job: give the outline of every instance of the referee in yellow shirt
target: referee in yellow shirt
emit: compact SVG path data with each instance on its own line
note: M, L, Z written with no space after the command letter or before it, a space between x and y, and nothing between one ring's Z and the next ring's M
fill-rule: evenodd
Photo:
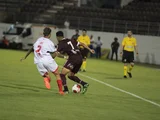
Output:
M128 31L127 35L128 33L128 35L126 38L125 36L122 42L122 45L120 53L121 57L122 55L122 60L124 63L124 78L127 78L127 72L129 76L131 78L132 78L132 74L131 73L132 69L134 66L134 50L138 56L138 52L136 38L132 37L132 31ZM128 64L129 62L130 66L128 68Z
M83 29L82 32L82 36L81 34L78 38L78 42L84 43L85 45L89 46L90 44L90 38L87 34L87 33L86 29ZM86 61L88 53L88 50L82 46L80 46L80 50L83 58L83 62L81 68L82 71L85 72L86 72Z

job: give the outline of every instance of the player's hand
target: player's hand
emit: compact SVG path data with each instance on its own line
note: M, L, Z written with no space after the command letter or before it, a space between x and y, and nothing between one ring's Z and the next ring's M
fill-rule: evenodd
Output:
M136 56L140 55L138 54L140 53L136 52Z
M64 56L64 59L68 60L68 56Z
M24 57L20 59L21 62L26 59Z
M95 54L95 52L92 48L90 51L92 54Z

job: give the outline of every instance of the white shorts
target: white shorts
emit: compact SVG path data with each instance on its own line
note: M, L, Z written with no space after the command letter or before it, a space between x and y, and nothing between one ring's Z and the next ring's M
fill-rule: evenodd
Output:
M37 66L37 68L40 74L43 76L46 75L44 74L50 72L54 73L58 68L58 66L56 62L54 61L46 62L45 60L44 62L40 62L36 64Z

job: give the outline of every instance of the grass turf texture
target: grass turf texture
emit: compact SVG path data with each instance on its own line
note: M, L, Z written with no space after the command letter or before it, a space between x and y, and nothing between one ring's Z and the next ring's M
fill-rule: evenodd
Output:
M54 76L52 74L51 90L46 90L44 86L43 80L36 69L36 67L33 63L33 54L30 55L26 61L20 62L19 60L26 52L15 51L7 50L0 50L1 59L0 60L0 120L108 120L160 120L160 107L151 104L144 101L101 84L81 76L79 77L81 78L89 83L90 85L88 92L85 94L76 94L72 93L64 96L57 94L58 90ZM123 79L123 64L121 63L102 60L88 59L87 73L81 73L81 74L89 76L110 84L117 87L145 98L160 104L160 71L154 68L141 66L136 66L133 70L133 79ZM57 64L62 65L66 61L62 59L56 58ZM74 83L68 80L68 84L70 89Z

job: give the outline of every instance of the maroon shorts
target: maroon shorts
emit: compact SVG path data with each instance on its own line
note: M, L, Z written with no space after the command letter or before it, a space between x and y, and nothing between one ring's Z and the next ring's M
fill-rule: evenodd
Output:
M83 60L82 62L82 58L81 58L77 60L75 59L68 59L64 66L64 67L68 69L75 74L76 73L78 72L81 67Z

